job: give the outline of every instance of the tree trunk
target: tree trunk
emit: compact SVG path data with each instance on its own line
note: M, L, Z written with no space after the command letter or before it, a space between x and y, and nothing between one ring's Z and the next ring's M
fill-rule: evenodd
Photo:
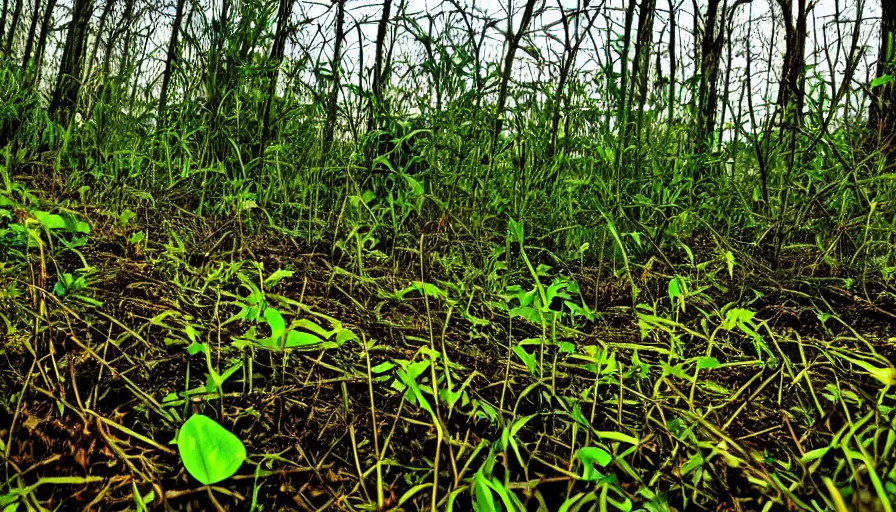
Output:
M102 39L106 24L115 2L114 1L106 0L104 4L102 12L100 16L96 34L93 42L93 46L89 53L85 57L89 59L86 71L84 74L85 80L93 75L93 69L97 59L97 54L100 43Z
M258 154L259 158L263 155L270 131L270 117L272 103L276 94L276 87L278 80L280 67L284 57L287 29L293 5L292 0L280 0L277 16L277 28L271 50L269 64L271 68L268 74L268 90L264 101L262 115L262 127Z
M345 36L344 31L345 7L346 0L337 0L337 12L336 29L333 58L331 63L332 81L333 81L328 100L327 113L323 144L325 159L329 152L334 136L340 86L340 72L342 56L342 48Z
M733 49L730 38L723 38L722 44L726 50L726 60L725 75L722 83L724 84L722 93L721 112L719 116L718 139L721 145L724 138L726 113L729 106L730 98L730 86L731 74L733 63ZM729 34L733 32L728 16L730 15L727 9L723 9L723 14L721 22L721 29Z
M574 41L569 33L569 25L566 14L562 12L561 17L566 35L564 53L559 74L557 88L551 109L552 113L549 148L547 154L549 159L555 155L560 120L562 112L566 102L564 100L567 96L565 92L567 82L579 50L585 37L590 31L597 17L597 13L588 16L587 10L590 4L590 0L585 0L582 4L576 8L577 15L583 13L587 22L583 30L578 30L578 23L575 24L576 28ZM566 141L570 140L568 130L565 134Z
M668 122L671 130L671 125L674 120L674 112L676 101L675 91L676 71L677 64L676 49L677 25L676 26L677 9L672 0L668 0L670 30L669 51L669 58L670 70L669 77Z
M375 130L379 128L379 118L381 114L385 109L383 94L383 86L388 76L387 70L384 66L384 54L386 37L391 10L392 0L384 0L381 16L378 23L375 45L375 52L373 74L372 91L373 101L370 107L368 126L368 130Z
M129 66L131 52L133 44L134 31L131 24L131 20L133 16L133 11L135 0L127 0L126 5L124 21L124 33L123 50L119 62L119 66L117 71L119 76L119 81L121 81L121 76Z
M36 33L37 22L40 16L40 0L34 0L34 7L28 33L22 65L22 69L23 71L27 70L34 44L34 40Z
M0 41L2 41L6 26L8 8L8 4L9 0L3 0L2 8L0 8Z
M89 22L93 11L93 0L74 0L72 16L63 53L56 85L49 108L50 115L63 125L67 125L76 107L81 85L80 79Z
M137 71L131 80L131 90L128 102L127 113L130 115L135 115L135 108L137 91L141 83L140 80L141 73L144 68L135 65L133 70ZM144 58L148 55L148 48L151 37L148 36L143 38L143 43L139 52L135 57L135 62L142 62Z
M797 0L797 13L794 19L793 6L793 0L776 0L783 13L783 21L785 29L785 40L786 48L783 63L782 74L779 89L777 103L783 114L785 124L799 125L804 102L804 69L805 47L808 13L807 0Z
M653 40L653 26L656 4L656 0L641 0L639 7L639 15L638 30L632 74L632 93L631 98L637 103L638 117L635 124L629 123L629 127L635 127L636 135L640 139L643 119L643 112L647 97L647 90L651 49Z
M34 82L35 84L39 83L40 72L42 64L43 57L45 53L47 38L49 33L52 16L56 4L56 0L49 0L49 1L46 7L41 25L41 29L35 53L35 68L36 72L34 76Z
M18 0L14 10L12 20L7 38L5 53L7 55L11 55L13 50L14 36L16 33L23 6L25 0Z
M618 100L617 118L618 142L614 165L617 171L617 193L618 195L621 178L621 166L623 153L627 146L627 141L628 109L627 104L628 80L629 76L628 67L628 56L630 49L631 34L634 17L634 13L636 6L636 0L629 0L625 13L623 40L623 49L621 57L620 86L618 92L619 97Z
M163 119L167 105L167 99L170 83L171 76L178 57L177 45L183 17L184 7L187 0L177 0L175 16L172 27L167 52L161 87L158 111L158 117L160 121Z
M499 92L496 107L497 107L495 121L493 125L492 140L492 148L491 153L493 155L497 147L497 142L498 136L502 129L503 125L504 110L508 93L508 88L516 51L522 38L525 34L531 21L535 9L535 5L538 0L527 0L525 6L518 30L514 33L510 25L512 22L512 15L508 20L508 26L507 51L505 55L502 71Z
M877 137L879 147L887 153L896 153L896 2L889 0L881 0L882 14L880 32L880 46L876 74L878 82L886 82L871 89L872 95L870 114L870 124Z
M724 22L719 23L719 6L722 0L709 0L704 24L705 28L701 40L700 80L698 94L698 110L697 151L702 152L712 148L716 119L718 74L724 38Z

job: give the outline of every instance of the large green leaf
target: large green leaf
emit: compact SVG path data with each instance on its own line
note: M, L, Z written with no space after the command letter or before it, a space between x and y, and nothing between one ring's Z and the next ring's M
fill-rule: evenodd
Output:
M183 463L188 472L197 480L204 485L211 485L222 481L234 475L246 458L246 450L240 439L209 417L197 414L190 417L181 428L177 438L178 449Z
M873 89L887 84L894 79L893 75L886 74L875 78L871 80L870 87Z
M66 224L64 219L58 215L43 211L35 210L32 213L37 220L47 229L51 230L62 229L66 229Z
M598 472L595 466L606 467L612 460L612 456L604 449L597 447L583 447L575 452L575 458L579 459L583 465L583 472L582 477L584 480L595 481L604 478L602 474Z
M299 331L288 331L285 347L288 348L298 347L312 345L322 342L321 338L313 334Z

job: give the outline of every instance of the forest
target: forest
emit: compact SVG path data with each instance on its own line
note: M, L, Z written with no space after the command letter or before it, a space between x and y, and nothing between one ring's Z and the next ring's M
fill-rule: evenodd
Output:
M14 511L650 511L893 511L896 493L896 0L0 0L0 354L0 510Z

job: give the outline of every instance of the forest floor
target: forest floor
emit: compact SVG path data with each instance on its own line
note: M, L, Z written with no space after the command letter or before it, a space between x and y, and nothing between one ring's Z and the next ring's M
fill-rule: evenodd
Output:
M452 234L451 225L434 228L417 247L363 253L332 251L333 241L313 247L269 228L246 234L234 220L203 218L160 198L133 216L53 195L46 184L29 183L42 197L36 206L0 223L4 235L14 222L37 225L33 211L72 212L91 227L87 237L38 230L43 243L8 257L0 274L6 364L0 373L0 437L5 455L6 502L60 510L140 510L164 506L182 510L373 510L380 485L384 509L429 510L434 482L438 510L494 510L520 501L530 510L600 506L612 510L757 510L782 507L823 510L837 501L826 482L835 482L853 510L888 509L881 498L896 488L896 393L896 300L892 285L812 267L818 255L803 247L782 251L781 270L773 270L759 249L699 232L684 240L695 256L632 262L630 276L609 262L568 266L527 245L533 266L544 262L542 288L555 299L546 311L524 304L539 292L530 273L497 267L488 244ZM234 477L206 489L186 472L174 444L179 426L194 411L213 418L244 442L248 458ZM284 325L305 336L285 350L262 343ZM501 505L484 505L486 493ZM508 293L491 291L501 282Z

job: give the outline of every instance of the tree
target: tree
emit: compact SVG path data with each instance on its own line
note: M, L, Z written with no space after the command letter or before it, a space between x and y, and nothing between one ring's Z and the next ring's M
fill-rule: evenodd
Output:
M896 95L896 2L889 0L881 0L882 14L881 18L879 55L876 72L876 78L872 88L872 99L870 113L870 124L877 136L879 146L888 153L896 152Z
M280 0L277 15L277 27L269 56L270 66L267 77L268 89L262 109L262 126L258 156L262 156L269 136L271 106L275 96L280 67L284 57L287 29L293 5L292 0Z
M93 0L74 0L72 19L70 23L55 88L49 108L50 115L63 125L67 125L76 107L81 85L80 79L87 38L87 29L93 10Z
M22 69L27 70L34 44L34 39L36 32L37 22L40 17L40 0L35 0L34 3L32 16L28 34L26 41L25 51L22 64Z
M651 49L653 38L653 27L656 5L656 0L641 0L639 7L639 18L637 32L637 37L632 75L632 93L630 97L636 102L638 110L638 118L636 124L637 133L639 138L643 121L643 113L647 98L647 89Z
M10 55L12 54L13 48L14 36L16 33L24 2L24 0L18 0L15 5L7 39L5 51L5 54ZM5 21L5 15L4 17L4 23Z
M496 150L498 136L502 129L509 84L516 52L524 35L527 31L534 14L537 0L527 0L518 29L514 32L512 25L513 16L509 14L507 31L506 48L501 74L499 92L496 106L497 110L492 133L492 154ZM508 6L508 13L513 13L512 0Z
M597 10L589 12L590 0L579 2L573 14L567 14L563 9L562 2L558 0L558 7L561 12L561 21L564 31L564 48L561 60L555 96L551 104L551 111L552 115L549 146L547 154L550 159L555 153L562 110L566 105L566 85L576 60L577 55L583 41L589 33L597 18ZM583 30L580 26L580 16L584 16L586 23ZM571 31L569 17L574 17L575 23ZM568 132L565 139L569 140Z
M6 20L9 4L9 0L3 0L2 8L0 8L0 41L2 41L5 30L6 24L7 18Z
M45 10L41 25L41 29L35 53L35 68L36 72L34 75L35 84L40 75L40 71L45 50L54 8L56 4L56 0L49 0Z
M677 58L676 53L676 39L678 35L676 20L678 13L678 9L673 0L668 0L670 37L669 42L669 64L670 68L669 79L668 118L667 122L671 125L674 121L674 111L677 101L675 85L676 81Z
M717 107L718 94L717 90L720 59L724 41L724 23L719 22L719 8L722 0L709 0L704 21L704 28L700 44L700 77L698 93L697 132L698 145L696 149L701 152L712 147ZM724 6L720 17L724 18Z
M782 113L784 122L799 126L803 109L805 92L804 88L805 76L805 44L807 36L807 25L808 15L817 3L807 4L808 0L797 0L797 12L793 13L793 0L776 0L782 12L782 18L785 30L785 51L777 101L778 106Z
M345 6L346 0L336 0L337 9L336 24L336 32L335 36L333 57L331 63L332 83L327 102L327 114L324 135L323 146L325 155L328 153L334 137L338 103L338 97L340 89L340 73L342 54L342 48L345 37L344 27L345 15Z
M628 145L627 137L628 133L629 113L628 83L629 77L628 64L632 27L634 20L634 12L637 5L636 0L629 0L625 11L623 39L623 46L621 57L620 85L618 90L617 105L617 114L618 138L614 166L616 170L616 191L618 195L621 182L623 154Z
M381 15L377 27L377 32L375 44L375 52L373 72L372 91L372 100L369 113L368 130L374 130L378 129L379 117L384 109L383 87L388 78L388 72L384 58L386 37L391 9L392 0L384 0Z
M186 0L177 0L175 16L172 26L167 52L163 75L159 102L158 113L159 119L164 119L168 94L171 77L178 55L178 39L181 28Z

